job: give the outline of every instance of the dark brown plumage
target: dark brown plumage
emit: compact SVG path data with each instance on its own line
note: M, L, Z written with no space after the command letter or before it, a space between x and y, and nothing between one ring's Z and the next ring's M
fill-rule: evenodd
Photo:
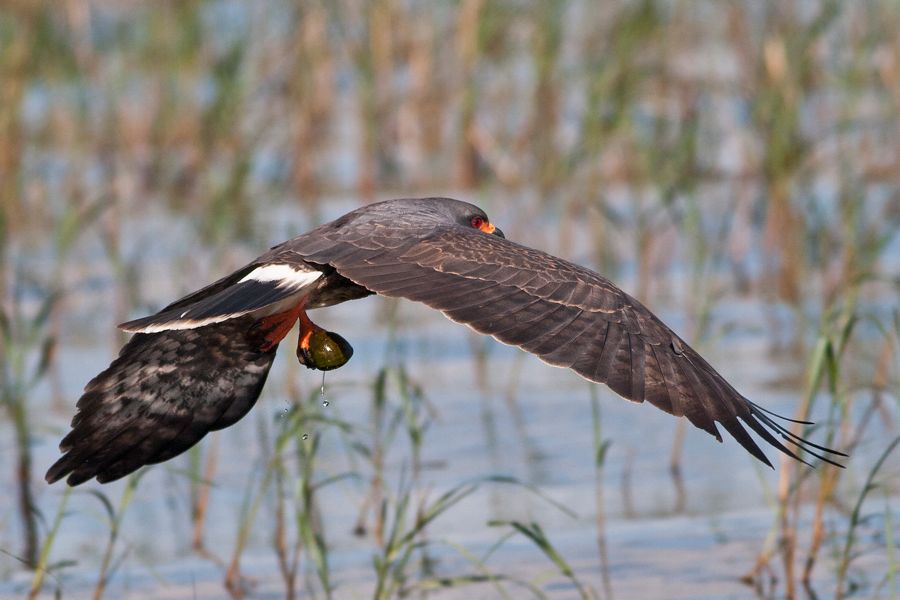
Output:
M772 418L776 416L741 396L712 366L638 301L595 272L546 253L505 240L478 207L460 201L438 198L387 201L361 208L276 247L242 269L150 316L123 325L124 330L139 332L123 349L118 359L88 385L69 433L60 445L65 454L46 474L51 482L68 475L72 486L95 476L102 482L114 480L145 464L166 460L195 444L207 431L230 425L246 413L258 397L279 341L299 317L302 331L313 331L304 311L374 294L421 301L479 332L524 349L552 365L569 368L589 380L606 384L623 397L639 402L646 400L672 415L681 416L722 441L715 423L721 424L751 455L772 466L744 426L780 451L800 459L779 437L830 463L823 453L843 455L796 437Z

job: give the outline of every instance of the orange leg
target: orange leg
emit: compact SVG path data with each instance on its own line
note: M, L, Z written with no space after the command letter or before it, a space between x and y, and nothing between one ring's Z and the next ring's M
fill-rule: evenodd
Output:
M309 318L305 311L301 310L299 314L300 334L298 340L298 352L308 353L310 345L310 339L315 332L323 330L322 328L312 322Z
M300 330L296 354L300 363L308 368L325 371L343 366L353 354L353 349L345 339L333 332L328 332L311 321L305 311L302 303L289 310L260 319L258 325L263 333L264 341L260 347L260 351L267 352L275 348L291 330L295 321L299 322ZM312 337L319 332L324 332L323 336L316 341L316 352L311 352Z
M300 327L300 336L298 342L298 349L308 350L311 335L323 329L311 321L305 311L303 302L293 308L261 319L258 326L265 331L265 344L261 347L261 351L268 351L278 345L290 331L295 322L299 321Z
M293 308L286 311L265 317L260 320L258 325L265 333L265 343L261 346L261 350L266 352L276 347L290 331L294 324L301 316L306 317L303 307L303 302Z

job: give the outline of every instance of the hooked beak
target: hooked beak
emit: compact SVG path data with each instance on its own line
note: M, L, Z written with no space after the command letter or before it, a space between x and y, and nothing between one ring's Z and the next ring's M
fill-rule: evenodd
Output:
M505 238L503 232L498 228L488 221L486 221L480 226L480 230L484 232L489 234L496 235L502 238Z

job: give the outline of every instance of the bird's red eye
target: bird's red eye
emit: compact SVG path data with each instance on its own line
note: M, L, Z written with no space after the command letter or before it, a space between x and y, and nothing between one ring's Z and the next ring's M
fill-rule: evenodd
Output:
M471 217L470 222L471 226L476 229L482 229L486 221L481 217L476 215L476 216Z

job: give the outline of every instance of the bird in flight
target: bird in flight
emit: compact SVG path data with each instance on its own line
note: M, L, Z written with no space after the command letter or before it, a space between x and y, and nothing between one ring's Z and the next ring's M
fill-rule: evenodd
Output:
M754 457L772 466L746 428L786 455L802 460L786 443L839 467L828 455L847 456L798 437L775 419L785 419L744 398L704 359L647 308L594 271L506 239L478 206L447 198L391 200L367 205L277 246L239 270L171 304L154 315L123 323L120 328L134 334L111 365L87 384L68 433L59 445L63 455L45 474L50 484L65 477L74 486L93 478L102 483L118 479L145 465L163 462L190 448L209 432L230 426L247 414L259 396L281 340L299 322L298 360L307 367L325 370L342 366L353 350L339 334L325 331L312 322L306 312L375 294L419 301L480 333L530 352L551 365L567 368L593 382L604 383L622 397L637 402L646 401L675 416L682 416L722 441L717 422Z

